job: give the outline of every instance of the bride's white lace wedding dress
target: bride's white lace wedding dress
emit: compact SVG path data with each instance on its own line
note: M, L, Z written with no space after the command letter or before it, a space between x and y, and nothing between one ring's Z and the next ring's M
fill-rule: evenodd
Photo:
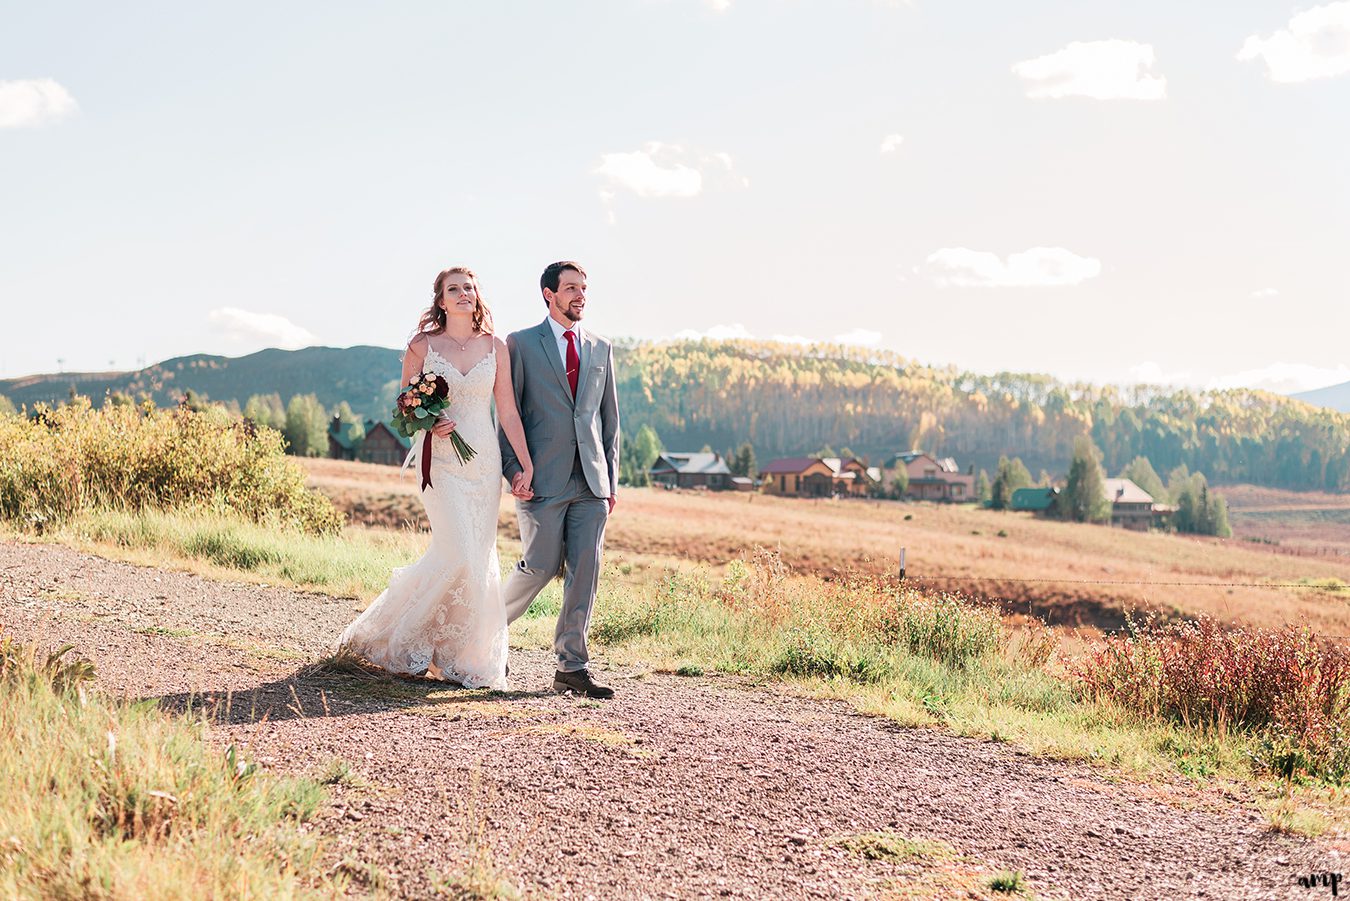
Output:
M457 430L477 455L461 465L448 439L432 437L431 486L421 492L433 537L427 551L417 562L394 571L387 589L341 634L338 644L388 671L409 674L424 673L471 687L506 688L507 624L501 595L496 533L502 478L500 451L490 408L497 367L495 348L464 374L440 354L428 347L422 370L444 377L450 389L446 415L457 423Z

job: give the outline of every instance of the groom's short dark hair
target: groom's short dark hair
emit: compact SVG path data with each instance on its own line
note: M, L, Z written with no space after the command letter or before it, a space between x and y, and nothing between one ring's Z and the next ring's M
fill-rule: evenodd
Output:
M574 271L585 277L586 273L579 264L573 261L559 261L549 264L544 270L540 279L541 294L544 289L554 292L558 291L561 273L568 270Z

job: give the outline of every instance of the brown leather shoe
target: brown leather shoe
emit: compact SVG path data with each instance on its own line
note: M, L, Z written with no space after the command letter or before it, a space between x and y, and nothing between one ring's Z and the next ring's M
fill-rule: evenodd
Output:
M613 689L596 684L592 679L588 670L582 670L568 673L556 670L553 685L553 691L557 693L573 692L594 699L611 699L614 695Z

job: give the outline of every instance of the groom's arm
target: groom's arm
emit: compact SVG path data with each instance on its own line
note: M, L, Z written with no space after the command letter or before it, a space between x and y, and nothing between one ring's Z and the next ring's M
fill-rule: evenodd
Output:
M608 349L608 358L605 387L600 406L603 445L608 469L611 498L611 510L613 506L613 498L617 497L620 445L620 426L612 345Z
M519 349L515 333L508 335L506 342L510 361L512 385L518 411L522 410L524 375ZM511 483L515 475L524 471L504 431L499 428L499 445L501 453L503 476Z

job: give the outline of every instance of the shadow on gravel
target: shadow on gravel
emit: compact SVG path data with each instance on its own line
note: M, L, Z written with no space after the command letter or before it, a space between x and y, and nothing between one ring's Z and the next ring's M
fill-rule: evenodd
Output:
M421 677L399 677L350 661L333 658L301 668L284 677L245 690L196 692L144 697L137 700L151 702L170 712L201 714L212 722L229 725L360 715L412 708L431 711L441 707L449 716L455 706L482 703L505 704L553 696L551 691L499 691L488 689L466 689L456 683Z

